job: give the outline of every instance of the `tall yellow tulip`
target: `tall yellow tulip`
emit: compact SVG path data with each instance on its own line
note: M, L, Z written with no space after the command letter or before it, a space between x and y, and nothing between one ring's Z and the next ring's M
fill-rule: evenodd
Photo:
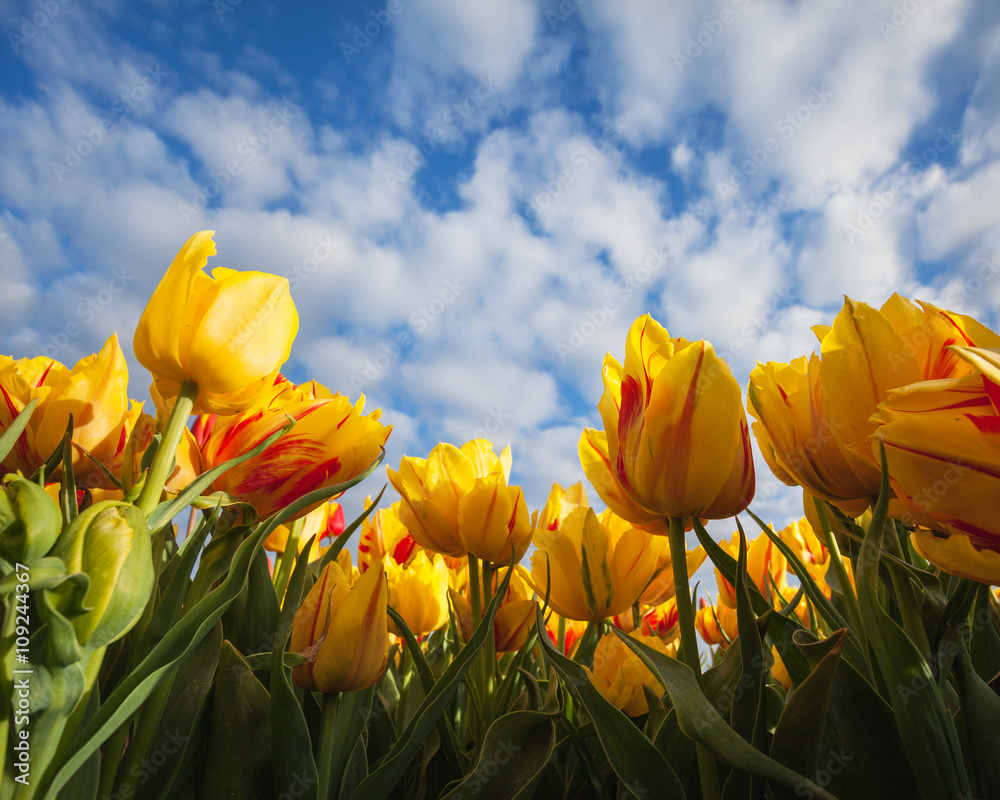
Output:
M592 683L605 698L628 716L639 716L649 711L643 687L647 686L658 695L663 695L664 689L641 659L612 632L601 637L594 654L594 667L591 673ZM668 655L673 655L675 649L666 645L656 636L649 636L634 632L631 636L646 645Z
M137 360L152 373L158 390L166 398L177 396L181 384L192 380L199 385L193 413L231 414L248 409L272 384L282 364L287 361L298 327L298 316L285 278L259 272L244 272L216 267L209 278L203 271L209 257L216 254L212 231L203 231L192 236L180 250L146 306L137 326L133 345Z
M647 314L635 321L628 334L624 365L609 355L605 358L603 374L604 390L599 406L605 430L586 429L580 439L579 450L584 472L608 507L629 522L663 534L666 517L726 518L745 510L754 492L754 470L740 388L728 367L708 342L671 339L667 331Z
M46 357L16 360L0 355L0 431L5 430L33 397L39 399L27 427L0 466L0 471L20 471L26 475L32 474L58 447L65 433L70 414L74 420L72 459L73 471L80 487L111 489L114 485L84 451L97 460L116 477L121 475L126 442L142 411L142 403L129 402L127 365L116 335L112 335L98 353L83 358L71 369ZM50 477L57 478L61 472L61 466Z
M439 629L449 621L448 597L448 571L442 557L422 551L416 554L407 566L400 565L393 558L388 558L385 563L388 580L388 605L402 616L407 626L414 635L422 635ZM403 635L391 619L388 628L396 635Z
M370 686L380 677L386 666L388 646L387 588L384 570L380 566L369 570L359 576L347 565L347 572L336 562L330 562L295 614L289 647L290 651L309 654L313 659L292 671L293 680L303 689L327 693L359 690Z

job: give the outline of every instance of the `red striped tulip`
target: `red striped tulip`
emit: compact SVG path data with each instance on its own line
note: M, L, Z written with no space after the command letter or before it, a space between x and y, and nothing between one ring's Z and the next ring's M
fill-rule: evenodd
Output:
M222 474L213 484L214 489L227 492L254 505L262 517L267 517L309 492L347 481L361 474L378 456L392 428L379 423L380 409L363 416L364 396L354 405L345 397L314 398L311 393L300 393L288 402L289 392L282 392L265 408L218 419L202 450L204 466L207 470L252 449L287 424L286 414L297 421L293 429L264 451ZM308 513L317 504L300 512L293 519Z
M295 617L289 647L290 651L308 654L312 659L292 672L296 684L306 690L327 693L360 690L373 684L381 675L387 663L388 640L387 615L387 588L385 574L380 567L371 569L359 576L348 566L349 575L337 562L331 562L326 567L300 607Z
M726 518L746 509L754 492L754 474L748 431L739 387L724 361L717 357L709 342L674 339L648 314L637 319L628 334L624 364L620 364L609 354L604 361L604 391L599 407L605 430L586 429L580 440L579 450L584 472L608 507L625 519L659 533L665 533L664 520L669 517Z

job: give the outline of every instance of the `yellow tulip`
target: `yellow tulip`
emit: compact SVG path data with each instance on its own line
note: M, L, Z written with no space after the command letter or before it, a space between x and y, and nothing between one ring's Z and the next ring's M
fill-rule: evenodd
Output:
M404 567L391 558L386 560L386 572L388 579L388 605L401 615L412 633L417 636L435 631L449 622L448 596L448 571L442 557L421 551L416 554L408 565ZM389 631L396 635L403 635L390 618Z
M808 519L804 518L790 524L778 532L779 538L790 547L800 559L810 575L821 587L825 586L825 577L829 568L831 556L826 547L821 543Z
M737 619L736 609L719 602L714 606L709 605L702 599L700 607L695 616L695 626L702 638L709 644L726 647L738 636Z
M646 636L657 636L667 644L677 637L679 630L678 625L679 619L676 598L672 598L653 607L645 607L641 615L640 626L641 633ZM630 610L611 618L612 624L629 634L636 629L634 617Z
M579 450L584 472L608 507L626 520L664 534L666 517L726 518L746 509L754 492L754 474L748 432L739 386L724 361L717 357L709 342L673 339L649 314L636 320L629 332L623 366L609 354L604 361L604 391L599 407L605 430L586 429L580 439Z
M273 382L282 364L287 361L298 327L298 318L286 279L265 273L216 268L210 277L203 272L208 258L216 253L211 230L194 234L183 246L150 299L140 319L134 336L134 350L137 360L152 373L158 390L165 398L177 396L181 383L195 380L199 389L193 412L231 414L248 409Z
M1000 584L1000 450L1000 350L954 346L951 351L975 371L960 378L917 383L891 392L872 419L876 427L875 433L885 444L890 480L905 509L902 518L938 531L918 530L913 536L914 545L927 559L948 572L982 582Z
M775 475L788 485L801 485L814 495L837 505L851 516L858 516L878 493L880 482L880 464L870 439L877 423L871 417L893 389L926 380L953 379L971 373L971 368L952 352L953 344L1000 348L1000 337L971 318L921 303L920 307L895 293L879 310L847 298L832 326L815 326L822 356L797 359L790 364L767 363L754 369L748 389L748 409L757 420L753 428L764 456Z
M113 484L86 453L94 458L116 477L121 474L126 441L142 410L142 403L129 402L127 365L116 335L112 335L98 353L82 358L71 370L51 359L42 357L17 360L0 355L0 431L5 430L32 398L39 399L27 427L0 466L0 471L19 471L30 476L60 446L71 414L74 421L72 456L73 471L80 488L114 488ZM60 466L48 477L58 478L62 471Z
M347 572L338 562L330 562L295 614L289 650L305 654L312 659L292 672L295 683L306 690L327 693L360 690L373 684L381 675L387 663L388 640L387 591L385 572L380 566L369 570L359 576L348 566Z
M564 620L565 635L563 651L565 655L572 657L575 646L586 632L587 622L563 617L550 610L546 624L546 630L550 639L558 649L559 643L558 631L560 619Z
M380 409L363 416L364 395L353 406L347 398L339 395L325 399L313 398L312 394L285 391L270 400L268 407L217 419L202 449L203 466L208 470L253 448L287 424L287 415L296 420L296 426L262 453L228 470L215 480L213 487L254 505L263 519L309 492L346 481L359 475L377 458L392 428L379 423ZM291 518L302 516L317 507L318 503Z
M513 553L515 561L521 560L531 540L535 518L529 518L521 487L508 486L511 458L509 446L498 457L492 451L492 443L477 438L459 448L443 442L433 448L427 459L403 457L398 471L388 470L389 479L401 497L399 517L419 545L447 556L459 556L469 553L485 561L505 564Z
M569 513L556 531L549 532L532 555L531 564L532 581L539 596L544 598L548 585L550 606L567 618L597 622L630 609L646 589L654 573L657 558L650 534L634 527L607 510L599 517L588 507L580 506Z
M787 561L767 535L762 533L754 539L748 542L747 555L747 573L757 588L764 596L769 598L773 596L775 585L781 592L787 585ZM719 591L719 603L735 609L736 605L735 587L725 579L720 571L716 568L715 573ZM721 540L720 545L733 559L738 558L740 541L739 533L734 533L730 541Z
M649 711L643 687L647 686L658 695L663 695L664 689L641 659L612 632L601 637L594 654L594 667L590 672L592 683L605 698L628 716L639 716ZM657 637L631 633L633 638L662 653L673 656L674 649L667 646Z
M659 606L675 596L674 579L672 565L672 556L667 538L658 536L651 542L657 557L653 578L640 597L640 602L647 606ZM703 547L699 545L695 549L686 551L685 556L686 567L688 578L692 577L704 562L707 556Z
M157 430L156 421L149 415L142 412L133 427L125 449L121 474L122 484L126 490L131 489L142 476L141 462L144 453L152 442ZM165 491L171 495L179 494L202 473L201 456L197 441L191 430L185 428L182 432L182 437L174 457L175 465L164 486ZM161 416L161 423L166 424L166 418Z

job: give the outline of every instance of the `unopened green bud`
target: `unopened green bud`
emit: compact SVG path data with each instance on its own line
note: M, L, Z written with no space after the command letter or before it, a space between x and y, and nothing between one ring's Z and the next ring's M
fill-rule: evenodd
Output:
M91 610L73 620L79 643L95 648L108 644L126 634L142 614L152 591L154 578L149 531L143 514L134 506L118 501L102 501L81 512L60 538L52 554L63 559L68 573L82 572L88 575L91 584L83 604Z
M50 495L40 485L15 474L6 479L6 485L0 493L0 555L11 562L28 563L46 554L58 538L62 521L60 510Z

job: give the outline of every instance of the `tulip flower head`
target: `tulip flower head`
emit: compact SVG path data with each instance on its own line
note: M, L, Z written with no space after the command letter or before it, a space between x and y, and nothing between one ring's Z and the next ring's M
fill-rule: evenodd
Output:
M388 646L387 605L388 594L384 570L378 567L359 575L346 563L346 569L336 562L331 562L326 567L296 613L289 646L290 651L308 654L311 660L292 671L292 676L297 685L308 691L328 693L359 690L370 686L380 677L386 666Z
M754 474L747 426L738 383L708 342L671 339L667 331L647 314L635 321L628 334L624 365L608 354L604 363L604 391L599 407L605 430L586 429L580 439L579 450L584 472L608 507L624 519L658 533L665 533L665 518L726 518L745 510L754 492Z
M127 366L116 335L112 335L98 353L82 358L71 370L51 359L43 357L16 360L0 355L0 431L6 430L24 407L35 397L38 401L27 426L0 466L0 473L20 471L26 476L34 473L59 446L65 434L70 414L73 418L72 455L73 471L79 486L91 488L114 488L113 484L91 459L95 459L116 477L121 474L126 443L143 407L141 403L130 402L127 395L128 375ZM59 478L62 467L57 468L49 477Z
M600 638L594 654L594 668L590 671L592 683L605 698L628 716L639 716L649 711L643 688L644 684L660 696L665 690L640 658L613 633L609 633ZM643 635L635 632L629 635L648 646L668 655L674 655L674 648L667 647L658 637Z
M459 448L442 442L432 450L427 459L403 457L398 471L388 470L389 479L401 497L399 516L416 542L427 549L449 556L471 554L484 561L507 564L512 554L518 562L530 543L537 514L529 519L522 488L508 485L511 455L509 446L498 456L492 452L492 443L477 438Z
M203 270L209 257L216 254L212 230L193 235L183 246L150 299L138 323L133 344L137 360L152 373L156 387L165 398L177 396L181 384L192 381L199 385L193 412L231 414L248 409L271 386L282 364L287 361L298 327L298 316L285 278L259 272L245 272L215 267L210 278Z
M386 574L388 578L388 605L401 615L412 633L419 636L439 629L449 622L448 593L448 571L442 557L421 550L413 558L405 568L390 557L386 561ZM390 632L398 636L402 634L391 619L389 625Z

